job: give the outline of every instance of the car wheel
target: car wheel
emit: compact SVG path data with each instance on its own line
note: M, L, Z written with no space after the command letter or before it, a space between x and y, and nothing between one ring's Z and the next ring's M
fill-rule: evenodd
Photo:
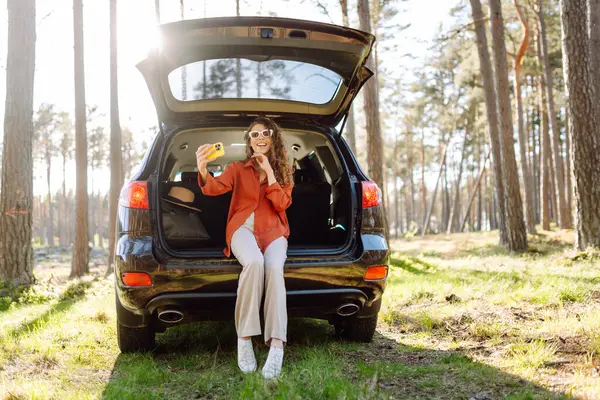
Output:
M339 322L334 325L336 334L350 340L362 342L370 342L372 339L376 330L378 316L377 314L370 317L345 319Z
M121 323L117 322L117 335L119 348L122 353L127 353L148 351L154 349L155 339L155 333L151 326L139 328L131 328L121 325Z

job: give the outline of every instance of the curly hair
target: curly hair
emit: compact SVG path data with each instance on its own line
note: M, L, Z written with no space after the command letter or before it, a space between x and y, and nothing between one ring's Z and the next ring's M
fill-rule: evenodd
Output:
M268 129L272 129L273 133L272 138L272 147L268 154L268 159L274 173L276 180L281 186L293 183L293 173L288 158L287 150L281 134L281 129L272 119L264 117L258 117L250 124L244 136L246 144L246 153L247 159L249 161L254 152L251 146L251 140L249 133L254 126L258 124L262 124Z

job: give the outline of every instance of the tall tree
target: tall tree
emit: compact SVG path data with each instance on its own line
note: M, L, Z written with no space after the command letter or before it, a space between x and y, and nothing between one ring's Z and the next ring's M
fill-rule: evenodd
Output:
M558 223L561 228L572 228L571 210L569 210L565 195L565 186L564 171L559 148L560 126L559 128L555 104L553 90L553 77L552 70L549 59L549 50L547 38L547 32L543 9L542 0L538 0L537 3L538 8L537 12L540 27L541 47L546 94L547 107L549 115L549 120L550 130L552 134L552 153L554 168L555 191L558 203L556 206L558 219ZM587 26L585 19L583 29Z
M496 204L498 204L500 211L499 232L500 230L500 243L505 245L508 241L506 222L506 214L504 202L505 190L504 185L499 128L497 103L494 85L493 74L488 47L483 13L480 0L470 0L472 9L472 16L475 23L476 40L477 44L481 76L484 93L484 99L486 106L486 112L488 124L488 131L492 152L492 160L494 167L495 191Z
M116 236L116 224L118 201L123 180L121 149L121 129L119 115L118 90L117 37L117 0L111 0L110 5L110 97L111 104L110 111L111 136L110 137L110 159L111 179L109 205L109 258L107 263L108 267L106 273L108 276L112 272L113 268L112 263L114 255ZM156 0L156 5L158 11L159 9L159 0ZM157 15L157 20L160 21L160 15Z
M76 214L75 243L73 249L73 253L71 269L71 277L81 276L89 271L89 251L87 173L87 142L84 62L83 23L83 7L82 0L73 0L74 30L74 69L75 91L75 110L76 174Z
M592 58L590 52L587 25L587 5L585 0L561 0L561 18L563 45L563 66L568 99L569 125L569 134L571 138L571 154L573 166L575 207L576 211L575 238L575 246L579 249L584 249L591 246L600 247L600 130L596 110L600 103L595 103L594 90L590 74Z
M543 85L544 85L542 76L537 80L539 81L538 86L539 105L541 117L540 142L541 162L541 173L542 175L540 188L541 194L541 211L542 229L546 230L550 230L550 173L552 167L551 160L549 129L548 116L546 105Z
M518 172L515 156L512 117L510 103L506 47L504 37L504 24L500 0L489 0L494 61L496 76L496 89L500 119L501 134L500 138L504 188L505 192L504 204L506 215L507 241L506 246L511 251L523 251L527 249L527 236L523 214L523 205L520 192Z
M72 122L67 112L61 112L59 116L60 121L59 122L58 127L61 137L58 145L58 149L62 159L62 183L61 204L60 208L62 216L62 221L60 217L59 219L62 226L60 230L59 239L60 246L66 246L68 243L68 233L70 230L71 220L67 217L68 211L67 203L66 180L66 162L72 158L73 148Z
M367 61L367 66L374 74L373 78L366 82L363 89L365 107L366 123L369 173L371 177L384 192L385 189L383 171L383 146L380 126L377 66L374 59L375 48ZM358 11L360 23L360 29L367 32L371 32L371 20L368 0L358 0ZM386 237L388 236L386 223Z
M517 120L520 154L520 162L523 181L525 213L525 219L527 231L532 234L536 234L535 222L533 193L532 188L533 180L530 174L528 166L527 147L527 137L524 129L521 78L521 67L525 53L529 43L529 27L517 0L513 0L518 16L522 26L523 35L522 40L514 61L515 79L515 92Z
M8 281L18 284L33 284L32 216L33 206L33 167L32 152L33 130L33 96L35 61L36 24L35 11L35 0L7 0L8 26L6 70L6 92L2 168L0 199L0 280Z
M48 217L46 223L46 242L48 246L54 247L54 207L52 206L51 175L52 160L57 153L57 149L54 138L54 134L58 121L58 116L54 109L54 105L42 103L34 116L34 126L35 150L36 158L45 163L46 169L46 181L47 185L46 202L48 209Z

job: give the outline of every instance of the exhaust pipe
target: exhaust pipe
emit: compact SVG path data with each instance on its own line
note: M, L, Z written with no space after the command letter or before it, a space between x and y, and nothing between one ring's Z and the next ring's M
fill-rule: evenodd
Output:
M350 316L358 312L360 308L359 307L359 306L353 303L348 303L341 305L337 310L337 314L345 317Z
M159 310L158 315L158 319L163 322L172 324L180 322L184 318L184 314L180 311L175 309L171 309L167 308L168 309L163 309Z

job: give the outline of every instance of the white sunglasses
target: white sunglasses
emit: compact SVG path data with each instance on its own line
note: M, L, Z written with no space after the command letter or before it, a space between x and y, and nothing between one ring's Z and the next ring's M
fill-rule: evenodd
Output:
M248 134L251 138L255 139L261 137L271 137L273 134L273 130L271 129L264 129L266 130L258 131L249 131Z

